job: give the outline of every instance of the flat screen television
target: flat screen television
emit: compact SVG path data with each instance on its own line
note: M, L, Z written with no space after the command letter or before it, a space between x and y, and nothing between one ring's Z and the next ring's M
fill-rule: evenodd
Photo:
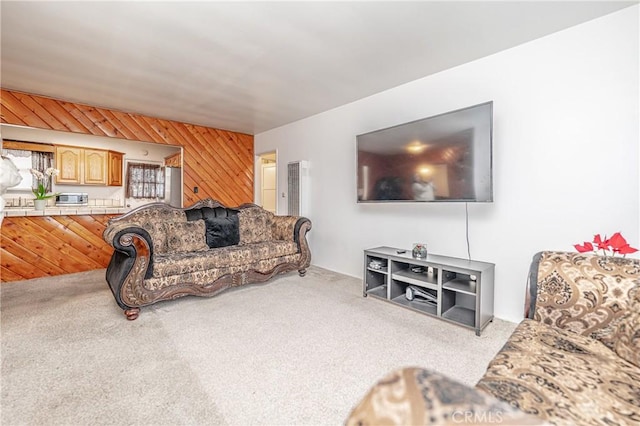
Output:
M493 101L480 104L357 136L357 199L359 203L398 202L493 202L492 161L492 129Z

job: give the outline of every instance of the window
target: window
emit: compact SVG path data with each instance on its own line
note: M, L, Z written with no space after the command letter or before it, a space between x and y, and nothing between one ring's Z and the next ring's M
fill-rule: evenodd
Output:
M131 198L164 198L164 168L160 165L144 163L128 163L127 170L126 197Z

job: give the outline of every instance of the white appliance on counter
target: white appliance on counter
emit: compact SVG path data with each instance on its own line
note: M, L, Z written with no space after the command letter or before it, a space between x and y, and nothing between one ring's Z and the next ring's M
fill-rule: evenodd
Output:
M174 207L182 208L182 168L164 167L165 173L165 191L164 202Z

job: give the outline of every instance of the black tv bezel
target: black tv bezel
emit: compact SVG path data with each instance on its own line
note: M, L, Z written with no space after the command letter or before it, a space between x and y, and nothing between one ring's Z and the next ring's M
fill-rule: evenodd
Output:
M356 184L355 192L357 204L402 203L434 204L445 203L494 203L493 143L493 121L494 116L493 111L493 100L469 106L457 109L395 125L356 135L356 157L355 170ZM358 196L358 168L359 160L358 137L372 134L378 132L385 131L404 126L408 126L415 123L444 116L449 115L483 106L490 105L489 119L489 198L485 200L471 199L455 199L416 200L412 199L400 200L360 200Z

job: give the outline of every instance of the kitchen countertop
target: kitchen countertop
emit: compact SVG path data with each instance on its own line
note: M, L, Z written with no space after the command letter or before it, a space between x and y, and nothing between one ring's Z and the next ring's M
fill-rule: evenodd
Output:
M46 207L44 211L36 210L32 207L6 207L3 212L5 217L34 216L51 216L74 215L86 215L109 214L121 214L129 212L132 208L122 207L107 207L91 206L57 207L54 206L50 207Z

